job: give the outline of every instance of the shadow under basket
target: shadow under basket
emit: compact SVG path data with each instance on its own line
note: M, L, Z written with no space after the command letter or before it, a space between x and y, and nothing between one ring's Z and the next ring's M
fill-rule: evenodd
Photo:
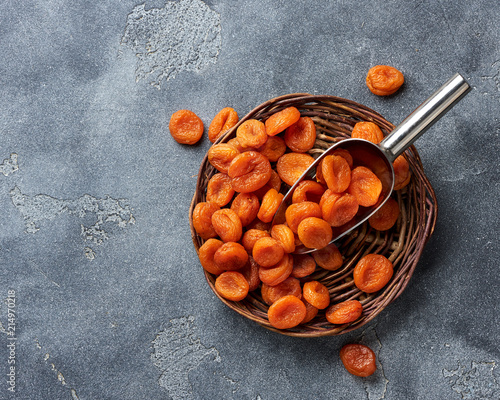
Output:
M434 191L426 176L417 150L412 145L404 154L409 162L412 176L409 185L391 195L398 201L400 208L400 216L395 226L388 231L380 232L373 229L366 222L349 235L341 239L339 249L344 259L342 267L335 271L328 271L318 267L314 273L307 278L318 280L329 289L332 304L351 299L357 299L363 304L363 312L360 318L352 323L341 325L333 325L326 320L324 310L320 312L311 322L286 330L280 330L271 326L267 318L268 305L263 301L259 289L252 292L242 301L238 302L229 301L221 297L215 290L215 276L205 271L198 262L199 271L205 273L206 279L210 287L221 301L236 312L268 329L286 335L298 337L319 337L347 333L363 326L377 316L384 308L398 297L406 287L420 258L425 245L433 232L437 216L437 203ZM238 124L216 142L223 143L233 138L239 125L246 120L253 119L264 121L272 114L290 106L296 107L302 115L311 117L315 122L317 133L316 145L308 153L314 157L320 155L334 143L350 137L353 126L359 121L370 121L376 123L386 136L395 127L373 110L355 102L341 98L325 95L318 96L298 93L281 96L270 100L258 106L241 119ZM389 283L379 292L368 294L361 292L354 284L352 277L354 267L359 259L369 253L383 254L394 264L394 273ZM204 240L198 235L193 227L192 214L197 203L205 201L207 182L217 171L210 164L206 155L201 164L195 193L192 200L189 215L193 242L197 253ZM281 192L285 193L289 188L283 182Z

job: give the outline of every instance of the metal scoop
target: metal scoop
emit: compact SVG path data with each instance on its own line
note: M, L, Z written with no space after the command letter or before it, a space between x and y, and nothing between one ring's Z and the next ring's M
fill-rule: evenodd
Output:
M355 217L348 223L340 227L333 228L333 239L331 243L335 242L363 223L383 205L392 193L394 186L394 172L392 162L401 154L419 137L436 122L450 109L470 91L470 86L460 74L456 74L426 100L386 137L378 145L362 139L345 139L333 145L314 161L312 165L306 170L286 194L273 220L272 225L284 223L286 208L291 204L293 192L301 181L315 178L316 168L322 159L337 149L342 148L348 150L353 158L353 165L358 166L365 166L371 169L378 177L382 183L382 191L376 204L370 207L360 207ZM296 247L295 254L305 254L316 250L301 245Z

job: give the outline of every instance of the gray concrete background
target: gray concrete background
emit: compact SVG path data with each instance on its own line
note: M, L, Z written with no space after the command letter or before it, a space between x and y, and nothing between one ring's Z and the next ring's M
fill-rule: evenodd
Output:
M372 399L500 399L498 275L499 194L500 4L497 0L471 1L303 1L214 0L146 1L143 5L130 1L97 2L44 0L1 3L0 16L0 299L0 399ZM295 92L337 95L366 104L396 124L455 72L463 73L474 90L416 144L439 201L438 225L405 292L365 329L337 337L304 340L271 333L231 311L218 300L206 285L190 238L188 211L199 165L210 144L206 137L196 147L178 145L167 133L171 113L184 107L195 111L207 126L221 107L232 106L241 116L273 96ZM346 373L337 355L342 344L358 340L371 346L378 354L379 368L373 377L363 380ZM406 81L401 91L388 99L371 95L363 82L368 68L376 64L390 64L404 72ZM15 355L15 394L8 390L9 357ZM15 351L9 333L8 310L15 311Z

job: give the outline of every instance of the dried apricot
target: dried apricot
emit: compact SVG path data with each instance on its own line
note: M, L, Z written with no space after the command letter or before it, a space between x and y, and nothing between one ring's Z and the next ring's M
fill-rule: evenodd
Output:
M233 210L226 208L215 211L212 216L212 224L215 231L220 238L225 242L236 242L240 240L242 235L242 225L240 220L237 214Z
M221 209L216 203L206 202L200 202L194 207L192 219L193 223L193 227L201 238L206 240L217 236L217 233L214 228L212 224L212 216L214 212L215 212Z
M357 213L359 208L359 204L354 196L348 193L344 193L342 194L332 195L324 200L321 207L322 213L322 218L326 221L333 227L339 227L352 220Z
M328 187L331 190L335 193L342 193L348 188L351 180L351 170L348 163L345 158L335 155L328 155L322 159L322 176Z
M258 264L254 261L252 257L250 256L245 266L237 271L243 274L249 284L249 291L254 291L260 286L261 282L259 276L259 268Z
M248 254L244 248L240 243L234 242L225 242L214 254L214 261L218 267L224 270L236 270L240 269L244 267L248 260Z
M353 272L353 277L355 285L362 291L368 293L373 293L378 291L384 287L390 280L393 274L393 264L385 256L378 254L368 254L362 258L356 265Z
M342 255L336 245L332 243L322 249L319 250L312 253L313 257L317 264L324 269L332 271L339 269L343 263L343 259Z
M303 202L292 204L286 208L285 214L286 222L289 228L295 233L297 233L299 224L306 218L310 217L314 217L321 218L322 214L320 206L316 203L312 202Z
M277 163L276 168L280 178L286 183L291 187L298 179L308 168L314 161L313 157L307 154L303 153L287 153L280 157Z
M271 237L264 237L256 241L253 248L252 253L253 258L260 266L265 267L271 267L277 264L283 257L285 253L282 245L275 239Z
M267 140L262 146L257 149L260 153L268 158L270 162L276 162L286 151L286 146L285 142L281 137L277 136L270 136Z
M348 300L333 305L328 308L325 314L326 318L330 323L335 324L344 324L352 322L357 320L361 316L363 311L363 307L361 303L357 300Z
M302 321L301 320L301 324L305 324L309 322L317 316L319 310L315 307L309 303L304 299L302 299L302 300L306 307L306 315Z
M376 370L376 357L374 352L367 346L360 344L346 344L340 351L340 357L343 364L347 371L355 376L364 377L372 375Z
M287 295L291 295L295 296L300 299L302 296L302 290L300 282L297 278L289 277L279 284L275 286L270 286L266 284L262 284L261 291L262 298L266 304L271 305L280 298Z
M253 192L261 188L268 182L271 177L272 168L268 159L259 153L254 151L249 151L237 155L232 161L228 170L228 174L232 179L232 185L234 190L241 193Z
M272 326L278 329L290 329L300 324L306 315L306 306L300 299L293 295L289 295L280 298L269 307L268 314L268 320Z
M303 245L308 248L320 249L328 245L332 239L333 235L332 228L327 222L320 218L310 217L301 221L297 229L298 236Z
M296 278L303 278L308 276L314 272L316 268L316 263L313 257L309 255L305 254L299 255L301 254L293 254L293 269L291 275Z
M289 147L292 152L303 153L313 148L316 140L316 128L314 122L311 118L306 116L307 117L302 117L295 123L286 129L284 137L285 144Z
M210 147L207 154L208 160L211 165L220 172L227 174L229 166L234 158L240 153L235 147L229 144L225 143L220 143L214 145Z
M318 281L309 281L304 283L303 290L303 296L305 300L315 307L319 309L324 309L328 307L330 303L330 295L327 287Z
M242 146L238 139L239 138L234 137L233 138L227 141L226 143L232 146L238 150L238 152L242 153L246 151L255 150L253 149Z
M404 76L400 71L393 67L385 65L377 65L369 69L366 79L366 83L369 89L373 94L381 96L387 96L396 92L404 83Z
M281 184L282 183L280 178L277 172L273 170L271 172L271 176L268 182L261 188L253 192L261 200L268 191L272 188L276 190L278 192L280 192Z
M249 290L249 285L243 274L237 271L226 271L217 277L215 281L215 288L218 294L224 298L231 301L240 301L244 299L248 294Z
M285 224L276 224L271 229L271 237L275 239L282 245L285 252L288 253L293 253L295 250L295 239L293 231Z
M213 143L226 132L237 124L239 120L239 118L235 110L230 107L226 107L219 111L219 113L214 117L209 126L208 133L209 140Z
M235 192L234 191L231 184L231 179L228 175L221 173L217 173L211 177L207 185L207 192L206 197L207 201L215 203L221 207L227 205L232 199Z
M351 169L353 168L353 160L352 156L348 150L339 147L332 152L332 155L335 155L343 157L348 163L348 164Z
M271 188L264 196L262 200L260 208L257 216L261 221L266 222L271 222L283 199L284 195L276 191L275 189Z
M199 259L202 266L206 271L212 274L216 275L220 275L224 270L215 263L214 259L214 255L216 252L224 243L218 239L210 238L199 248Z
M363 121L355 124L352 131L351 136L353 138L357 138L366 140L376 144L380 143L384 137L383 133L379 126L372 122L367 121Z
M197 143L201 138L203 134L204 128L202 120L193 112L189 110L180 110L171 115L169 123L169 130L171 135L178 143L191 145Z
M292 203L298 203L306 201L312 201L318 203L326 190L324 186L319 183L312 180L304 180L298 184L293 193L292 198Z
M239 126L236 131L236 136L241 146L246 147L256 148L264 145L268 138L266 131L265 125L261 121L254 119L248 119Z
M244 247L248 253L252 253L255 243L260 239L264 237L270 237L269 233L263 230L257 229L248 229L243 235L241 242Z
M294 107L288 107L271 115L265 122L265 127L268 136L274 136L283 131L298 121L300 117L300 113L298 109Z
M395 177L394 186L394 190L399 190L406 186L409 182L410 175L411 175L408 162L404 156L400 155L394 160L393 165Z
M259 270L259 276L262 282L266 284L271 286L275 286L282 282L291 275L293 268L293 259L291 255L285 254L281 260L275 265L268 268L262 266Z
M368 219L370 226L375 229L381 231L385 231L393 227L397 221L400 213L399 205L397 201L391 197L385 202L379 210Z
M377 203L382 189L382 184L380 180L369 168L363 166L359 166L352 170L351 177L351 182L347 191L356 198L360 206L368 207Z
M241 193L236 196L231 204L231 209L236 212L241 222L243 227L244 227L251 223L257 216L260 206L259 200L255 194L251 193Z

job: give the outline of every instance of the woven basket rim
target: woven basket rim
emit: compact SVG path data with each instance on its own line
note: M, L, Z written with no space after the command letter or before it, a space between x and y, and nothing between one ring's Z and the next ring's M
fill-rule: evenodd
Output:
M433 188L425 174L419 154L415 147L412 146L404 152L413 174L411 185L406 195L409 206L405 212L408 216L407 226L400 225L405 229L394 234L400 236L397 243L392 236L389 243L389 238L381 239L379 234L368 233L366 226L357 235L362 238L359 245L366 246L369 239L374 243L367 248L387 249L396 243L394 263L406 268L395 268L395 273L387 287L363 303L369 311L353 323L336 326L324 324L301 326L288 330L280 330L271 326L265 317L267 307L257 295L250 295L247 299L240 302L232 302L219 295L215 289L215 277L200 267L210 288L219 299L230 308L245 317L272 331L295 337L317 337L343 334L359 328L373 319L388 305L401 295L407 286L425 247L435 228L437 217L437 199ZM265 120L267 116L285 107L296 106L301 111L301 115L307 115L322 123L335 125L335 133L341 136L331 136L332 140L341 140L350 136L349 126L355 121L371 121L379 125L386 136L395 126L385 119L382 115L366 106L352 100L330 95L314 95L306 93L292 93L272 98L255 107L239 120L237 124L218 139L214 144L226 142L234 136L237 129L244 121L253 118ZM210 176L217 171L210 165L206 153L200 165L196 186L189 210L189 219L193 244L198 255L202 240L194 229L192 217L194 208L203 196L203 189ZM343 273L348 276L353 267L342 267L340 272L334 271L337 278ZM351 256L355 259L365 252L366 248L359 253ZM399 200L405 196L396 192ZM376 247L377 240L385 243ZM410 190L415 199L410 199ZM324 150L314 148L318 153ZM306 107L316 107L311 111ZM416 222L416 213L420 218ZM332 113L336 109L338 114Z

